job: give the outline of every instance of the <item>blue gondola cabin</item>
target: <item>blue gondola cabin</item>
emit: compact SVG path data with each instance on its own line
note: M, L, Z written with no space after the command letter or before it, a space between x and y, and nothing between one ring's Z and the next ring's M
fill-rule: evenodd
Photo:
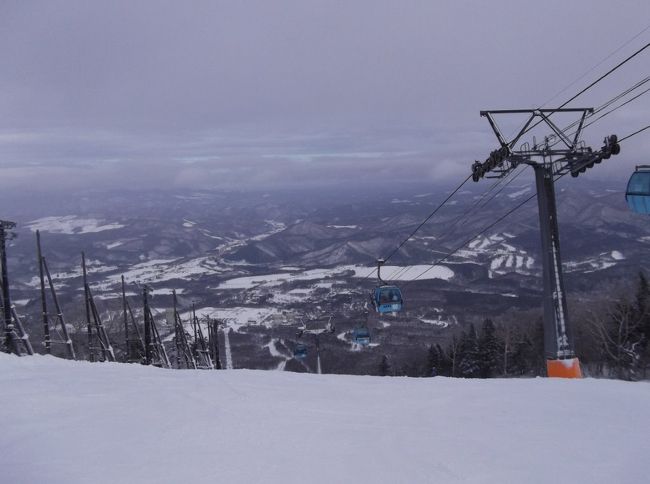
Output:
M373 296L373 301L375 308L378 313L383 313L398 312L402 310L403 304L403 300L401 292L398 286L386 285L376 287Z
M299 344L295 347L294 352L294 358L298 359L302 359L306 358L307 354L307 347L303 344Z
M644 165L642 166L637 166L635 171L630 178L628 184L626 192L626 201L631 210L637 213L650 214L650 165Z
M367 327L363 327L353 329L353 339L355 343L364 346L370 345L370 333Z

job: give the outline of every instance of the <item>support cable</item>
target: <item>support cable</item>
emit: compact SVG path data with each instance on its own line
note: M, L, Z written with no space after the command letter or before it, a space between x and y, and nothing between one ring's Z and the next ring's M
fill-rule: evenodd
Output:
M556 109L561 109L596 85L617 70L640 54L650 46L650 42L637 50L577 93L562 104ZM433 217L445 203L472 177L469 175L441 204L437 206L431 214L405 239L383 260L386 262L395 255L404 244L418 232L421 227ZM599 65L643 33L650 28L649 25L598 64ZM544 121L540 120L523 131L521 135L526 134ZM361 282L371 276L378 269L374 269L365 276ZM530 197L520 204L515 209L521 206L534 197ZM556 97L570 87L566 88L555 96ZM423 272L413 280L415 280L422 276ZM425 273L433 267L436 265L429 267ZM449 254L443 260L444 260L453 254ZM553 114L550 112L547 119ZM577 80L585 76L586 73ZM490 226L484 230L489 230ZM596 65L590 71L597 67ZM497 222L503 219L499 218ZM571 85L578 81L576 80ZM647 129L647 127L641 130ZM437 264L442 261L438 261Z
M461 184L452 191L430 214L404 239L388 256L383 259L385 263L386 262L395 255L404 244L411 238L452 198L471 178L471 173L463 180ZM378 270L375 268L366 275L360 282L362 282L367 279Z
M561 105L556 109L561 109L580 96L628 62L641 53L650 46L649 42L629 56L597 79L584 88ZM530 126L521 133L521 137L522 136L530 131L543 122L543 120L540 120ZM552 114L550 112L547 118L549 118Z
M568 90L571 87L581 80L610 58L616 54L647 31L650 30L650 24L649 24L619 47L613 51L604 58L573 81L549 99L543 103L541 107L546 105Z
M444 199L406 238L387 256L383 259L386 262L395 255L408 240L410 240L439 210L468 182L472 175L468 175L465 180Z
M527 165L524 165L523 169L513 176L514 171L509 172L505 177L499 179L491 185L490 189L484 192L483 195L462 214L452 222L450 226L446 227L445 229L448 233L462 221L470 218L474 210L483 208L495 198L509 185L524 172ZM408 265L398 269L386 280L396 280L414 265ZM492 196L487 199L486 198L498 185L502 184L501 188L495 192Z
M485 227L480 231L471 237L467 239L461 244L431 265L427 269L411 280L406 282L402 287L417 280L432 269L452 256L468 244L478 236L483 234L495 226L506 218L531 200L537 197L537 194L535 193L524 200L496 220ZM554 182L563 177L566 173L555 178Z
M581 75L539 106L538 109L542 109L542 108L565 92L571 87L581 80L610 58L616 54L643 34L650 29L650 24L649 24L613 51L606 56L596 64L590 68ZM524 125L523 125L509 137L512 138L516 132L520 132Z
M590 118L594 116L616 102L632 92L645 84L650 81L650 76L648 76L636 83L636 84L620 93L609 100L594 110L593 112L586 115L586 119ZM579 124L579 121L576 121L565 127L563 131L567 131L572 128ZM640 96L640 94L631 99L633 100ZM645 90L641 95L646 92Z
M650 81L650 75L643 79L612 98L595 110L589 117L591 117L600 112L636 89ZM473 205L450 226L449 230L455 226L471 212L475 209L479 209L484 207L492 200L525 170L521 170L517 175L512 178L506 183L491 197L478 207L481 200ZM606 112L585 125L583 129L590 126L604 117L619 109L647 93L650 89L650 87L630 99ZM413 265L409 265L398 269L389 276L388 280L394 280L398 278L408 270ZM391 258L404 243L410 239L433 214L431 214L417 229L390 254ZM484 194L482 198L491 192L500 183L506 180L512 172L510 173L491 186ZM575 122L565 128L565 131L578 123ZM561 141L559 140L549 146L552 147ZM574 132L569 136L574 136Z
M650 91L650 88L648 88L620 105L619 105L615 107L603 114L584 126L583 129L588 127L604 117L619 109L643 95Z
M432 265L413 279L405 283L402 287L417 280L429 271L443 262L460 250L466 245L480 235L486 232L520 208L531 200L537 197L537 192L520 203L476 234L438 260ZM650 128L650 124L618 140L619 144L628 139ZM554 178L553 182L555 183L568 173L564 173Z
M650 81L650 75L644 79L640 81L632 87L619 94L594 110L593 113L587 115L584 119L589 119L599 113L612 104L626 95L629 94L639 87ZM592 121L586 124L582 128L583 130L608 115L635 100L650 91L650 87L601 115ZM576 121L566 126L562 131L567 131L577 125L580 121ZM549 145L550 149L561 142L561 140L557 140ZM567 136L571 137L574 136L576 132L575 131Z
M618 142L619 144L624 141L646 130L650 128L650 125L648 125L644 127L618 140Z

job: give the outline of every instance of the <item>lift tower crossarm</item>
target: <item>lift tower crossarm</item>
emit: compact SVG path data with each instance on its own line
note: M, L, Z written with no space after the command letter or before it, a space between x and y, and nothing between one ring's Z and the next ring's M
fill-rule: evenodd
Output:
M481 111L480 115L487 118L497 138L502 146L506 146L513 149L518 141L529 131L529 126L537 116L554 131L553 132L566 144L568 150L575 150L582 131L583 124L586 116L594 112L594 108L565 108L563 109L504 110L497 110ZM530 114L528 120L513 139L512 141L508 141L502 134L494 118L494 114ZM554 113L582 113L581 119L572 142L567 135L549 119Z
M472 165L473 175L473 180L477 181L491 172L497 178L501 178L507 175L518 166L523 163L534 165L533 157L544 157L543 163L553 166L553 175L557 175L572 169L574 165L588 161L595 156L592 150L580 146L579 142L585 119L594 112L594 108L564 108L562 109L526 109L504 110L489 110L481 111L480 115L487 118L501 146L498 150L493 151L484 162L477 161ZM536 118L540 119L537 124L544 123L550 128L554 136L558 137L564 146L559 149L550 149L548 137L542 146L535 145L531 148L526 142L516 150L516 146L524 135L530 131L530 126ZM510 141L503 134L494 117L501 114L528 114L529 116L525 124ZM557 126L550 118L554 113L581 113L576 132L570 136Z

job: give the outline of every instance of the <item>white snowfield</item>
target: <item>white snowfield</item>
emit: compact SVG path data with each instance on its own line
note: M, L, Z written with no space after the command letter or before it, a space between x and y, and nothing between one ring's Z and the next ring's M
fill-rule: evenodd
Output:
M117 222L108 223L92 218L84 218L73 215L65 216L53 216L40 218L29 222L25 225L33 232L39 230L45 232L64 234L80 234L95 233L104 231L118 229L126 226Z
M344 265L329 269L314 269L295 272L270 274L241 277L227 280L220 284L216 289L250 289L256 287L274 287L289 281L310 281L342 276L346 272L353 271L352 277L359 278L366 278L374 275L376 278L376 267L370 267L351 265ZM407 268L396 266L382 266L382 275L387 279L399 281L438 279L449 280L454 277L454 271L445 266L415 265Z
M41 356L20 358L0 353L0 404L4 416L0 432L2 483L330 483L648 483L650 384L587 379L576 381L556 379L471 380L441 378L415 379L299 374L273 371L206 371L164 370L136 365L75 362Z

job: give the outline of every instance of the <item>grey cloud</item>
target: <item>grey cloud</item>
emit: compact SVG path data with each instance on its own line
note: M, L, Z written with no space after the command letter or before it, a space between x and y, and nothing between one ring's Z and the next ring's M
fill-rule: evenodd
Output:
M239 184L350 178L364 174L369 183L398 169L400 178L455 177L465 172L473 159L485 157L496 143L487 123L477 115L480 109L539 106L647 25L650 9L646 0L631 0L619 9L602 0L528 2L499 0L490 2L368 1L248 1L234 2L116 1L69 1L3 2L0 6L0 141L0 184L28 183L36 165L53 177L59 172L67 184L91 176L105 183L118 182L128 169L129 179L155 177L155 184L184 185L220 182ZM604 119L587 132L586 141L595 144L612 131L624 135L647 123L650 106L649 95ZM646 75L647 54L578 100L574 105L596 106ZM650 39L648 30L553 101L558 103ZM619 166L630 166L647 152L647 137L637 137L624 147ZM519 120L503 120L504 133L514 132Z

